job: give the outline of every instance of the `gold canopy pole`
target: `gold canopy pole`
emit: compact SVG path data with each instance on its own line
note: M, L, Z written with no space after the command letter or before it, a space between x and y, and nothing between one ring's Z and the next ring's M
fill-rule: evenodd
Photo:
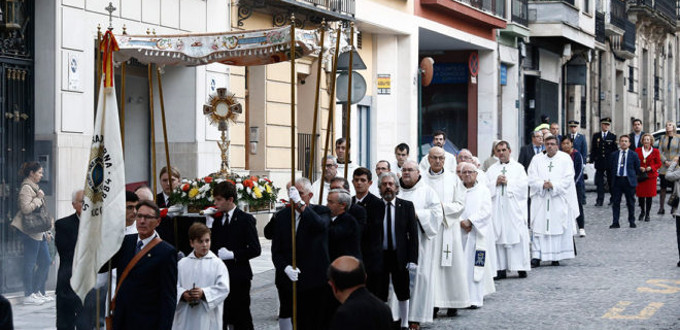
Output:
M347 104L346 122L345 133L346 141L345 158L344 177L347 181L348 176L350 152L350 138L351 134L350 130L351 126L351 108L352 86L353 64L353 54L354 32L354 24L352 21L350 24L350 35L349 66L348 81Z
M126 62L124 61L121 65L121 94L120 103L121 115L120 122L121 138L121 142L123 150L123 154L124 156L125 142L125 111L126 99L125 95L126 87Z
M149 95L150 124L151 134L152 160L152 175L154 202L156 202L157 192L157 183L156 160L156 154L155 131L155 120L154 109L153 88L153 84L152 65L150 62L148 65L148 73ZM168 168L168 177L170 178L172 172L170 168Z
M295 185L295 130L295 110L296 78L295 60L296 54L296 42L295 17L292 13L290 31L291 35L290 40L291 81L291 164L291 186ZM296 251L295 204L291 198L290 200L291 211L292 259L292 268L297 269ZM292 325L294 330L297 330L297 289L296 282L292 282Z
M313 125L311 141L310 160L308 168L308 177L311 182L315 168L316 146L317 127L319 107L320 87L322 67L323 67L323 59L326 23L324 18L321 24L320 41L320 51L318 60L317 75L315 95L314 112Z
M161 68L157 66L156 70L158 83L159 93L159 98L161 110L161 115L163 132L166 164L168 171L168 178L170 179L170 183L172 182L171 177L172 169L170 161L168 141L166 120L164 104L164 100L162 83L161 74ZM173 223L175 242L174 241L176 250L178 250L178 226L177 222L176 217L173 217Z
M341 28L339 25L337 28L335 50L333 58L333 69L329 88L330 90L328 122L327 120L324 154L322 161L322 173L321 180L323 180L325 175L326 169L325 165L326 163L326 159L328 155L331 129L333 123L335 99L335 88L337 68L337 62L339 54L340 40L341 32ZM323 196L324 184L320 184L319 200L318 204L321 205L323 204L322 197Z
M96 57L96 73L97 81L95 85L96 87L95 94L98 98L100 86L98 85L101 83L102 67L101 44L102 38L101 27L98 23L97 30L97 34Z

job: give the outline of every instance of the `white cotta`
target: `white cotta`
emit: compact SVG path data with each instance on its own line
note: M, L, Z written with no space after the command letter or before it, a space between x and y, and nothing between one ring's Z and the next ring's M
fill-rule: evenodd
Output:
M208 329L221 330L223 326L223 303L230 291L229 282L229 274L224 262L217 257L213 252L209 251L204 257L197 258L194 252L182 259L178 263L177 304L172 329ZM182 294L187 290L191 290L194 286L203 290L206 300L200 300L199 304L192 307L189 303L181 299Z
M577 232L576 218L579 214L575 187L573 162L568 154L558 151L552 158L546 154L535 155L528 169L529 182L531 201L531 217L530 221L532 232L532 258L548 261L557 261L571 258L575 256L572 236ZM550 181L553 187L552 189L543 189L544 181Z
M495 292L495 285L493 281L493 277L496 271L495 266L495 250L493 247L493 226L491 222L491 199L488 187L477 182L473 187L467 189L465 208L460 217L461 221L468 220L472 222L472 230L467 233L461 228L463 248L463 251L466 257L466 267L470 299L471 304L477 306L482 306L484 296ZM486 251L486 256L484 266L475 266L475 261L478 251Z
M444 167L445 171L455 174L456 173L457 161L455 155L445 151L445 160ZM421 160L419 164L420 174L429 173L430 166L427 153Z
M435 261L436 238L439 227L443 219L442 207L439 198L434 190L430 188L425 179L421 178L415 185L409 189L401 188L398 196L405 200L411 201L414 205L418 222L418 257L417 270L410 272L411 281L410 286L409 315L409 322L433 322L434 296L434 279L432 275L439 260ZM396 299L389 299L394 315L399 315Z
M438 175L429 174L425 177L429 185L439 196L443 209L444 217L439 229L439 233L436 238L434 257L435 268L433 273L435 290L435 299L434 306L441 308L464 308L469 306L469 294L467 284L467 274L465 270L465 256L463 252L460 225L460 216L465 205L466 189L456 174L447 171Z
M313 204L326 205L328 193L330 189L330 183L326 182L321 178L317 179L312 185L312 191L313 195L310 201L310 204ZM319 197L322 181L323 183L323 195L321 201L321 203L319 203Z
M496 253L496 270L530 271L530 245L527 212L528 179L524 167L512 158L508 163L503 164L499 162L492 165L487 171L488 187L492 200L492 219L495 236ZM507 180L507 185L496 185L497 180L503 174Z

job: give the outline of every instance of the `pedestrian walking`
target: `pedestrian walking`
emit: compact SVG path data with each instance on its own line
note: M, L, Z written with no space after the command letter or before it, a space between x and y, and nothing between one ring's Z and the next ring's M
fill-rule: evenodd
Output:
M640 160L640 171L644 174L638 178L638 185L636 188L636 196L639 198L641 211L639 216L638 221L650 221L649 213L651 208L653 196L654 198L657 193L657 185L658 169L662 166L659 151L652 146L653 142L653 136L648 133L642 135L641 142L643 145L635 150Z
M614 175L614 179L612 183L612 201L613 221L609 229L620 228L619 220L620 210L621 195L625 195L628 212L628 221L631 228L636 228L634 213L634 195L637 184L637 174L639 173L640 163L639 158L629 150L630 142L630 136L624 135L619 138L619 144L620 150L611 154L610 161L611 168L615 171Z
M583 177L585 165L585 160L580 152L573 148L573 140L569 137L565 137L561 142L561 150L570 155L574 165L574 178L579 210L579 216L576 218L578 227L579 237L585 237L586 233L584 227L584 217L583 204L585 204L585 185Z
M659 139L659 149L662 166L658 171L660 180L660 207L657 213L662 215L665 214L665 204L667 189L669 188L673 188L673 184L666 180L665 176L667 171L671 164L672 160L680 155L680 138L675 138L676 131L677 129L675 123L668 121L665 126L666 133ZM674 209L670 211L673 213Z

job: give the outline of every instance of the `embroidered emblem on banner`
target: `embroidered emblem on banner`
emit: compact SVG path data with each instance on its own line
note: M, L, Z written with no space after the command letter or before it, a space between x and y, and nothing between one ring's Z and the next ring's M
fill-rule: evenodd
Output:
M101 135L95 135L93 138L93 142L99 142L99 146L94 146L91 150L86 177L86 182L87 182L84 193L94 204L101 202L106 198L109 187L110 179L105 180L105 171L112 165L111 158L108 154L103 142L104 137Z
M475 254L475 266L482 267L484 267L485 263L486 251L482 250L477 250Z

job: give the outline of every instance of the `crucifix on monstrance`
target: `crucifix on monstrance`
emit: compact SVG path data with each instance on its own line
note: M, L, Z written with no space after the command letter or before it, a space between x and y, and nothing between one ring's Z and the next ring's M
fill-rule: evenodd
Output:
M209 117L211 124L216 125L221 133L221 141L216 141L221 152L221 163L220 174L225 178L229 173L229 157L228 150L230 145L229 122L235 124L237 116L242 113L242 105L236 101L234 94L227 92L227 88L218 88L216 94L210 95L208 103L203 106L203 113Z

